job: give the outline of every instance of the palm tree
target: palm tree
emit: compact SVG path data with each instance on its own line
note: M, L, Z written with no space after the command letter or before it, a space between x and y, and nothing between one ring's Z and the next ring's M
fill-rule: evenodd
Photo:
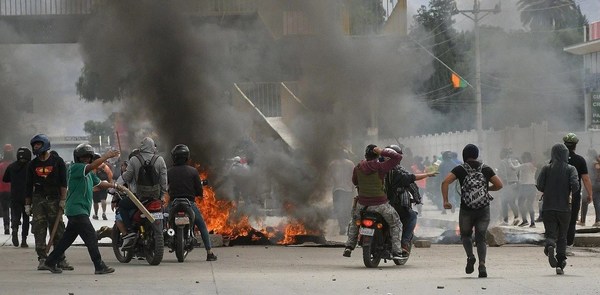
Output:
M524 26L528 26L533 30L555 30L570 27L581 26L587 23L587 19L582 14L579 5L573 0L519 0L518 7L521 11L520 17Z

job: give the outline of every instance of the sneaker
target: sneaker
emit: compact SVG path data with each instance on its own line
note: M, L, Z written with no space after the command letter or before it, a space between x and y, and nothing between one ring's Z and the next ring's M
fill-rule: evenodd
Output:
M480 265L478 269L479 273L478 277L481 278L486 278L487 276L487 271L485 266L484 265Z
M512 225L515 226L519 225L520 223L520 219L516 217L515 218Z
M345 248L343 254L344 257L351 257L352 249L348 248Z
M558 275L562 275L564 274L564 270L562 268L558 267L556 267L555 270L556 270L556 274Z
M532 228L536 228L536 227L535 223L531 223L529 227Z
M402 255L405 257L408 257L410 255L410 251L408 245L402 245L401 247L402 251Z
M585 222L579 221L576 223L576 225L581 226L585 226Z
M467 264L465 268L465 272L468 274L470 274L474 272L474 265L476 261L476 258L473 256L467 258Z
M206 261L215 261L217 260L217 256L213 253L209 253L211 254L207 254L207 258Z
M565 256L574 256L573 247L574 246L567 246L565 252Z
M392 255L392 259L401 259L405 258L402 253L403 252L393 252Z
M600 221L598 221L596 222L591 226L597 227L600 227Z
M59 262L58 261L57 267L63 270L67 270L70 271L74 270L74 267L69 264L66 260L66 259Z
M95 269L95 274L101 275L102 274L107 274L112 273L116 270L115 269L107 266L104 262L100 262L100 267Z
M10 235L10 230L6 228L5 227L4 234L6 235Z
M524 227L529 225L529 222L526 220L525 220L518 225L520 227Z
M540 216L534 221L537 222L543 222L543 220L541 216Z
M104 220L108 220L106 215L104 212L102 215L102 219Z
M27 238L28 237L23 237L21 243L21 248L27 248L29 247L26 240Z
M53 273L62 273L62 269L60 268L56 265L49 265L44 262L45 263L40 264L40 265L38 268L38 270L48 270Z
M15 247L18 247L19 246L19 242L18 235L17 231L13 231L12 236L12 242Z
M41 258L38 260L39 262L37 269L38 270L45 270L42 268L45 263L45 259L43 258Z
M547 249L547 254L549 263L551 267L556 268L558 264L558 262L555 256L555 250L554 246L548 246Z

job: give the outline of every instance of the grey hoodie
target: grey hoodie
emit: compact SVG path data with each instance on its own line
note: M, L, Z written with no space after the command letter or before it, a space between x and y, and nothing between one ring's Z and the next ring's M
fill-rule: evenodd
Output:
M129 166L128 164L127 169L122 175L123 179L129 186L130 190L134 193L136 193L136 187L135 183L137 178L138 172L142 164L137 157L132 157L129 161ZM159 182L161 190L161 194L159 197L161 198L167 190L167 170L166 165L164 159L159 155L155 162L154 167L158 172L160 176ZM149 137L145 137L142 141L139 150L140 150L140 154L145 161L149 160L156 154L156 149L154 141Z
M558 143L553 146L551 150L551 162L543 167L537 179L537 187L539 191L543 193L543 206L542 211L551 211L570 212L569 199L569 195L573 194L579 190L578 174L576 168L568 163L568 157L569 153L567 148L563 143Z

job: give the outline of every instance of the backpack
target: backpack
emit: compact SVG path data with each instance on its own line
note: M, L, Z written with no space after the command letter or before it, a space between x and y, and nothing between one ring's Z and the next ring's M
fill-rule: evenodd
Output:
M488 205L494 199L488 192L488 182L482 172L483 163L478 168L474 169L469 164L465 163L461 165L467 173L461 185L461 194L462 202L468 207L472 209L480 209Z
M150 160L144 160L141 155L136 155L141 164L141 166L138 171L136 182L136 192L139 197L146 198L155 198L155 199L160 197L160 176L154 165L159 156L153 155Z

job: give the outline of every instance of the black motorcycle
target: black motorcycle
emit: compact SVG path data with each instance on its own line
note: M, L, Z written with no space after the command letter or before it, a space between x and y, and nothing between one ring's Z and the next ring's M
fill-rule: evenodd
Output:
M196 243L196 239L194 235L194 226L195 214L191 206L196 206L187 198L180 197L182 198L174 198L169 211L165 216L165 229L166 227L165 237L166 245L170 248L170 252L175 252L178 262L183 262L188 253L192 251Z
M136 210L132 218L134 230L137 234L132 246L125 249L122 248L123 242L122 236L118 228L115 223L112 232L112 243L113 251L118 261L122 263L127 263L131 261L134 256L145 260L151 265L158 265L162 261L164 249L163 224L163 211L162 200L152 200L141 201L145 208L151 213L155 220L153 223L149 221L140 210Z
M363 261L366 267L371 268L378 267L378 266L382 258L386 264L388 260L393 260L396 265L404 265L410 256L403 257L400 259L392 259L392 243L389 228L389 226L383 217L379 213L375 212L361 211L359 234L360 233L359 242L363 250Z

